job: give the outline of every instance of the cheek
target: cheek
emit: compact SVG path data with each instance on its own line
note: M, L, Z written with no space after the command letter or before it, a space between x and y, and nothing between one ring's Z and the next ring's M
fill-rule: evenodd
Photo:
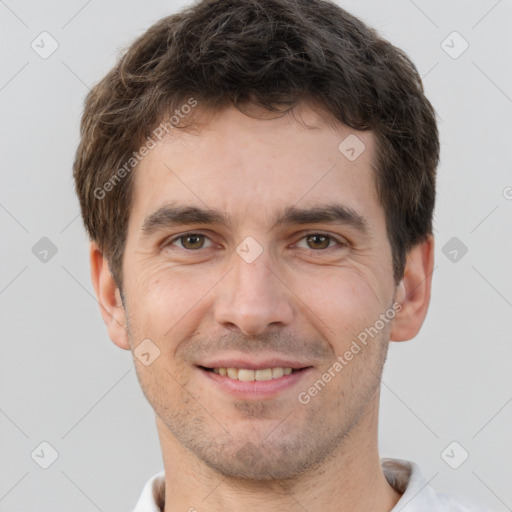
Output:
M336 275L318 276L313 280L308 279L295 289L298 297L303 301L298 303L301 310L331 344L337 354L346 348L357 335L368 326L373 324L383 310L383 305L372 285L355 272L348 269L341 269Z
M181 340L190 338L199 327L212 325L215 306L213 298L223 294L223 278L227 271L219 266L175 267L157 264L142 267L133 272L134 280L126 283L130 309L130 322L133 333L140 339L150 338L163 348L175 353ZM304 320L330 342L336 352L342 351L360 331L374 323L386 305L382 297L383 290L379 289L378 282L368 270L364 272L351 267L325 268L307 272L289 272L286 281L290 290L283 290L283 300L289 300L296 312L297 319L301 324Z
M191 330L197 326L197 319L204 315L209 306L208 301L208 294L218 283L223 274L217 275L217 272L204 272L200 274L192 269L176 269L160 267L146 268L139 273L134 273L138 278L129 285L129 292L132 299L130 305L130 313L132 328L152 339L165 341L166 347L174 339L179 340Z

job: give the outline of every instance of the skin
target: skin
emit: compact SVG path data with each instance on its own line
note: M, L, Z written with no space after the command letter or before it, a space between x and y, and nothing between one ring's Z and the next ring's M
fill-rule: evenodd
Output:
M385 216L374 187L375 138L371 132L356 132L367 148L353 163L338 150L338 144L355 131L345 126L326 123L319 110L303 104L292 115L263 119L246 116L234 108L202 113L203 125L196 133L175 130L143 159L136 171L123 266L123 301L101 251L93 241L90 248L92 280L110 337L117 346L133 352L142 341L149 338L161 354L147 367L135 356L134 362L143 392L154 409L166 473L165 510L227 510L390 511L400 497L387 483L380 465L377 438L380 378L390 340L405 341L417 335L429 307L434 242L431 236L409 252L403 280L397 285L393 280L391 250L386 234ZM263 357L266 353L296 359L311 367L295 384L266 399L236 398L211 381L196 365L217 356ZM307 209L333 202L350 207L365 219L369 229L365 235L357 227L340 222L294 223L274 226L275 213L291 206ZM169 203L218 210L229 217L230 223L165 225L145 237L141 225L160 207ZM375 323L395 302L401 304L401 310L307 404L299 403L298 394L309 389L351 345L360 333ZM249 264L235 250L250 235L264 251ZM206 238L179 239L184 233L202 235Z

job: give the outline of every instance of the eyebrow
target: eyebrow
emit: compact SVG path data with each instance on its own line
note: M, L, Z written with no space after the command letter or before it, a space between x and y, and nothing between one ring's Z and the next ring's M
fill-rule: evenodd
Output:
M352 227L365 236L369 235L369 223L364 217L348 206L334 203L315 206L308 208L299 208L295 206L288 207L275 215L272 229L284 225L325 223L346 225ZM141 228L144 237L147 237L163 229L169 228L175 225L185 225L200 224L205 225L218 224L232 226L230 219L222 212L206 208L168 204L163 206L145 218Z

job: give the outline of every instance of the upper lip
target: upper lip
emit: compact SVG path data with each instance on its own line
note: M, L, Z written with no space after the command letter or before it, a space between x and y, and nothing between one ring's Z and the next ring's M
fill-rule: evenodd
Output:
M289 359L285 359L281 357L268 357L264 359L250 358L245 357L241 358L219 358L221 357L203 362L197 365L207 368L227 368L250 369L255 370L281 367L285 368L300 369L311 366L311 365L295 360Z

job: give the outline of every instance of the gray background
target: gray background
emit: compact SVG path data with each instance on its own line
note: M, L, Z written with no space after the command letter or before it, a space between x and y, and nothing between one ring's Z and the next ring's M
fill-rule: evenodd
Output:
M115 347L107 337L90 284L87 245L71 180L71 166L78 139L78 125L85 93L110 69L121 50L159 18L186 4L180 1L62 0L44 1L0 0L0 131L1 178L0 201L1 246L0 287L0 511L131 511L147 479L163 468L153 414L138 385L130 354ZM373 1L349 0L339 3L368 22L412 57L424 79L426 90L439 115L442 149L435 222L437 241L432 303L424 328L414 341L392 345L383 382L380 439L381 455L415 460L434 487L466 495L498 511L512 510L512 371L512 280L510 270L512 258L512 164L510 119L512 115L512 1L413 0ZM59 48L45 60L30 47L45 30L58 42ZM50 449L39 446L45 440L59 453L56 461L46 470L37 465L50 462ZM55 255L43 253L46 236L58 249ZM470 456L457 470L449 467L462 461L465 449ZM465 42L452 32L457 31L470 47L459 56ZM461 242L468 248L463 256Z

